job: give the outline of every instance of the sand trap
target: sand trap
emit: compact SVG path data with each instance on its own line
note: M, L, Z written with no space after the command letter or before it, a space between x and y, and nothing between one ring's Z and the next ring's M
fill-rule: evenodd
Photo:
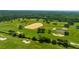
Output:
M61 37L65 36L61 34L52 33L52 35L60 37Z
M56 30L56 28L51 29L54 30Z
M79 46L79 44L71 42L69 43L73 45Z
M6 40L8 38L4 38L0 37L0 40Z
M42 27L44 25L41 23L33 23L35 24L31 24L27 26L24 27L27 29L36 29Z
M68 30L68 28L61 28L64 30Z
M24 42L26 44L30 43L32 41L26 40L21 41Z

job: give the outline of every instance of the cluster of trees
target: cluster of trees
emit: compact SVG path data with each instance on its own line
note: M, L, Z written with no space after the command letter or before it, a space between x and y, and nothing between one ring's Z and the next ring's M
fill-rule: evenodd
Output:
M69 44L68 40L57 39L56 43L59 45L61 45L65 47L66 48L70 47L70 42Z
M45 28L38 28L37 31L37 33L45 33L46 29L45 31ZM51 30L47 30L49 31L46 33L51 34Z
M20 38L26 38L24 33L19 33L19 34L12 30L9 30L8 33L13 36L15 37L16 36Z
M73 25L74 25L74 22L70 21L66 24L64 24L64 27L68 28Z
M38 41L41 43L51 43L51 40L48 38L44 37L40 37Z
M60 39L52 40L50 38L44 37L39 37L39 39L38 39L35 37L33 37L32 40L35 41L39 41L41 43L49 43L54 45L59 44L57 45L61 45L66 48L70 47L70 44L68 40L64 40Z
M45 33L45 28L38 28L37 31L37 33Z
M74 25L74 22L72 21L68 21L69 26L70 25Z

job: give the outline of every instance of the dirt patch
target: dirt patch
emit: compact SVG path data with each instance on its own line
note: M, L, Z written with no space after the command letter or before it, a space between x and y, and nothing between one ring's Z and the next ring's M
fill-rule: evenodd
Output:
M25 26L26 29L36 29L42 27L44 25L41 23L35 23Z

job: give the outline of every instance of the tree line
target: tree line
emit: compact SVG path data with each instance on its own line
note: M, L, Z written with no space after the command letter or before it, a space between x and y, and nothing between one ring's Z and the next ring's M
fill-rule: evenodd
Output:
M0 18L0 22L3 21L9 21L13 19L21 18L24 19L25 18L30 19L34 19L32 18L37 19L38 22L40 20L38 19L43 19L47 22L49 23L49 21L56 21L56 20L60 22L71 22L69 23L74 22L79 22L79 17L74 15L75 16L70 16L71 14L68 15L64 14L59 13L61 14L52 14L54 13L50 14L41 14L35 13L37 14L19 14L7 15L1 15Z

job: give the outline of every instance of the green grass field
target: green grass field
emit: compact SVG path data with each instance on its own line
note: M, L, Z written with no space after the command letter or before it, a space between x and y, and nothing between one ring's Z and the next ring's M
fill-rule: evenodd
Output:
M73 42L79 44L79 29L76 29L76 26L79 25L79 23L75 23L74 25L69 27L68 30L70 34L68 35L70 36L58 37L51 35L53 34L48 34L48 30L52 30L52 28L59 28L59 29L63 28L64 24L66 24L66 22L57 22L57 25L53 25L53 22L50 22L48 25L47 23L42 21L42 19L39 20L41 21L36 21L36 19L32 19L28 20L30 19L25 19L24 23L23 21L19 21L17 18L16 20L12 20L12 22L10 21L1 22L0 25L0 31L7 32L9 31L7 30L13 30L17 32L18 31L22 32L28 37L32 38L34 36L38 38L39 34L37 32L37 29L33 30L26 29L22 28L24 29L18 29L18 27L20 24L27 25L38 22L42 23L44 26L43 26L45 29L46 30L44 34L40 34L42 36L49 37L47 38L54 39L61 39L65 40L65 39L71 42ZM40 43L37 41L31 41L31 43L27 44L23 43L22 41L23 39L22 38L14 37L10 35L4 33L0 33L0 36L6 37L9 39L2 41L0 39L0 48L3 49L3 48L8 49L8 48L11 49L26 49L24 48L31 49L29 48L34 49L34 48L37 49L39 48L40 49L51 49L49 48L56 49L64 49L64 47L62 46L56 45L45 43Z

